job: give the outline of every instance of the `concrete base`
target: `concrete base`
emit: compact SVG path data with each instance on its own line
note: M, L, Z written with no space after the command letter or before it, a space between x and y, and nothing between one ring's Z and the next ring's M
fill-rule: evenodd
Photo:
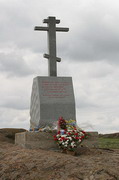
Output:
M53 150L58 149L58 147L56 143L53 138L53 136L57 133L55 132L50 132L52 133L48 132L22 132L24 133L19 133L15 134L15 144L21 146L25 148L33 149L37 149L41 148L39 149L49 150Z
M52 132L24 132L15 134L15 144L25 148L32 149L36 149L53 150L59 150L59 148L55 141L54 140L53 136L56 134L56 131ZM83 147L95 148L98 148L98 132L87 132L88 136L88 138L84 140L81 144Z

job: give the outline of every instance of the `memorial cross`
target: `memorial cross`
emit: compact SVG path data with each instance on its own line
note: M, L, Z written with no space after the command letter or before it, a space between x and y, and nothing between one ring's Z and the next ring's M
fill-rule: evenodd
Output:
M48 27L36 26L35 26L34 30L45 31L49 32L48 33L48 46L49 54L44 54L44 57L48 59L48 70L49 76L57 76L57 68L56 61L59 62L61 61L61 59L57 57L56 56L56 31L64 32L68 32L69 30L69 28L57 27L56 28L56 24L59 24L60 22L60 20L58 20L54 17L48 17L48 19L44 19L43 23L47 23L48 25Z

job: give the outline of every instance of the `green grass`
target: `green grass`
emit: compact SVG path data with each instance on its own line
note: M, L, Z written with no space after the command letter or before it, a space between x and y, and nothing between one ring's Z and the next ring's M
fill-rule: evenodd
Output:
M119 149L119 138L108 138L100 137L99 140L99 148L104 148L115 149Z

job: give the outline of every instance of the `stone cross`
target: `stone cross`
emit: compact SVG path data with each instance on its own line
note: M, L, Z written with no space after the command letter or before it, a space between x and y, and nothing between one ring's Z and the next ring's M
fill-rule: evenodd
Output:
M69 28L57 27L56 28L56 24L59 24L60 22L60 20L58 20L54 17L48 17L48 19L44 19L43 23L47 23L48 25L48 27L37 26L33 29L36 30L43 31L47 31L48 33L48 44L49 54L44 54L44 57L48 59L48 70L49 76L57 76L57 67L56 62L60 62L61 60L60 58L56 57L56 31L64 32L68 32L69 30Z

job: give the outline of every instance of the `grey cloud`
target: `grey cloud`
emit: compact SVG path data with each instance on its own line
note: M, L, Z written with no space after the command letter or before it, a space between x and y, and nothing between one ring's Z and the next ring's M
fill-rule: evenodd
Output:
M113 18L112 21L109 21L105 20L106 12L102 12L98 10L101 8L99 8L96 13L96 15L94 11L94 14L90 12L91 13L86 14L84 19L84 15L82 12L82 17L79 17L79 23L77 25L76 23L74 28L70 29L71 32L67 44L65 41L65 49L64 47L62 48L60 43L60 47L63 52L64 56L65 54L67 55L69 59L71 59L79 61L95 61L106 60L110 62L117 63L118 63L119 55L119 25L117 15L116 18L112 12L112 16ZM113 19L116 20L113 23ZM80 23L81 20L82 23Z
M12 127L10 128L27 128L29 127L29 123L28 119L29 121L28 111L26 110L17 110L10 108L12 109L6 108L0 108L0 112L1 116L0 121L0 128L8 127L8 128Z
M8 99L3 99L5 100L0 102L0 107L5 108L11 109L12 107L12 109L21 110L25 110L29 109L29 107L28 100L27 102L25 98L20 99L22 98L17 96L16 98L12 98L12 94L11 96L11 98L10 100L7 96Z
M11 53L8 54L0 53L0 71L4 72L10 76L12 75L13 76L25 76L29 75L33 73L33 70L30 68L22 57L22 56Z
M80 98L77 98L76 103L76 107L80 109L83 108L81 109L90 108L100 108L98 107L100 106L95 103L90 101L92 100L89 100L85 97L81 97L80 95Z
M90 9L88 9L89 3L85 7L85 3L78 2L74 5L70 0L68 7L72 12L71 5L76 8L74 13L69 17L70 21L65 20L69 14L66 16L63 10L61 16L63 20L61 18L61 26L63 21L66 23L62 26L67 26L70 28L70 32L68 34L62 33L59 35L58 42L58 52L60 57L64 58L68 58L69 60L84 61L94 61L107 60L114 63L118 63L119 55L119 30L118 19L114 12L109 13L111 12L104 6L103 2L99 3L93 3L90 5ZM52 11L48 11L45 7L51 6L49 5L51 4L44 1L40 4L37 0L36 3L33 7L31 2L27 5L28 1L23 1L19 2L15 2L11 5L8 3L1 3L1 13L0 24L2 24L1 29L0 37L2 42L7 42L11 41L15 43L18 48L22 49L27 48L25 49L30 49L35 52L46 53L47 51L47 36L46 32L34 32L34 25L47 25L42 23L42 19L47 18L49 12L54 14L59 15L59 11L57 12L58 5L53 1ZM66 9L66 4L58 1L57 3ZM44 8L44 11L41 9Z
M14 42L14 43L18 48L22 49L26 48L27 49L32 49L32 51L37 52L42 52L44 48L45 50L46 45L45 41L46 33L43 33L39 39L39 33L34 32L34 27L35 25L39 25L39 23L42 23L42 17L40 16L41 17L38 16L36 21L36 13L34 8L38 6L32 7L32 3L28 5L29 2L20 1L18 2L14 2L10 4L9 2L7 3L1 3L0 10L1 14L0 21L0 37L1 41L0 43L3 43ZM39 2L36 3L39 4Z
M72 41L68 43L67 54L70 59L72 59L82 61L94 61L105 60L114 62L118 62L119 56L119 41L118 37L119 35L118 33L117 39L114 40L113 35L109 35L111 36L107 38L105 37L107 32L103 32L105 33L101 36L103 36L100 40L100 38L97 40L95 36L96 35L90 34L90 30L89 29L86 35L88 37L86 38L84 33L84 35L83 40L80 36L80 34L75 34L76 37L77 35L77 39L74 37ZM100 34L100 33L97 27L96 33Z
M22 101L20 97L18 100L18 98L15 100L8 101L8 99L6 102L0 103L0 107L5 108L9 108L7 109L11 108L9 109L13 108L12 109L22 110L29 109L29 105L23 98Z

